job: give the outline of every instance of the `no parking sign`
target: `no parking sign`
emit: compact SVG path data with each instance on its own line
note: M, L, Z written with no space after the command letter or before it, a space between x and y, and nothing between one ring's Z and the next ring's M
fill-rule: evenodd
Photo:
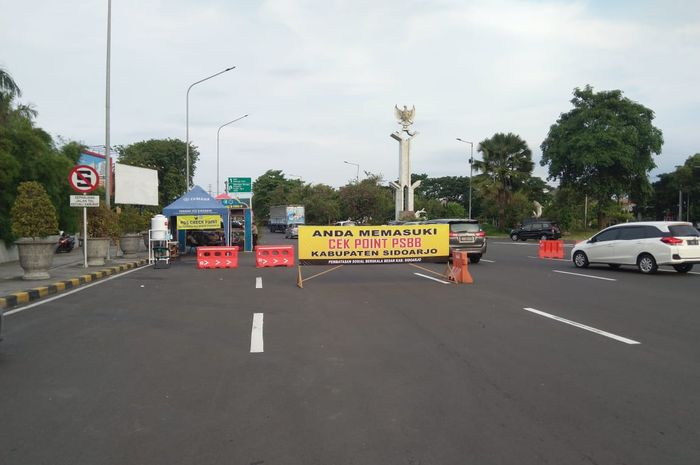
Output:
M74 191L81 193L89 193L95 190L99 185L99 174L93 167L85 165L77 165L69 172L69 182Z

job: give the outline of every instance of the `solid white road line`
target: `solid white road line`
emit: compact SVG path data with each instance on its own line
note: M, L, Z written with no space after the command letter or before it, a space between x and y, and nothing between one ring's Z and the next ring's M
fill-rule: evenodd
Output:
M557 270L552 270L553 272L558 273L571 275L584 277L602 280L611 281L616 281L618 280L612 278L608 278L591 275L582 274L563 271Z
M523 308L527 311L533 313L564 323L598 334L602 335L627 344L641 344L641 342L633 340L604 331L566 319L531 308Z
M255 313L253 316L250 351L252 353L259 353L264 352L263 329L263 313Z
M81 286L75 289L35 303L13 310L4 312L4 316L9 316L37 306L45 304L89 288L126 275L152 266L153 265L147 265L130 270L86 285Z
M674 273L678 273L674 270L663 269L659 268L658 272ZM687 272L686 274L700 275L700 272L694 272L690 271L692 272Z
M413 274L415 275L441 283L446 284L451 284L447 281L442 280L435 278L419 273L418 274L417 272Z
M259 289L263 288L262 281L262 277L256 277L256 288Z
M488 263L495 263L495 261L493 260L481 259L481 261Z

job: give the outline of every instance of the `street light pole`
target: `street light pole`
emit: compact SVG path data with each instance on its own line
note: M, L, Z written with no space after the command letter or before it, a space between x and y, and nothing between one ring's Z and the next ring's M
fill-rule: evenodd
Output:
M219 182L220 178L219 171L219 161L220 133L221 129L226 126L242 119L248 116L248 113L238 118L228 122L220 126L217 131L217 155L216 186L216 191L218 196L221 192L219 190Z
M357 170L356 175L356 182L359 182L359 173L360 165L356 163L345 161L343 162L346 164L352 165L356 166Z
M473 142L467 141L460 138L455 139L459 141L470 145L470 156L469 163L470 167L469 184L468 216L471 220L472 216L472 186L473 164Z
M191 84L188 88L186 94L186 188L186 192L190 186L190 174L189 151L189 93L192 87L196 85L219 75L229 71L235 69L235 65L224 70L202 79Z
M105 190L105 203L108 210L111 206L110 196L111 194L111 164L110 141L110 85L111 63L111 0L108 0L107 25L107 38L106 61L106 90L105 113L105 178L104 182Z

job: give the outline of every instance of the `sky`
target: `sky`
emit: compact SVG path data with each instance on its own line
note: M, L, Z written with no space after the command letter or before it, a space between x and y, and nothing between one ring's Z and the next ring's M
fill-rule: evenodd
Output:
M219 140L219 191L227 177L258 177L269 169L282 170L288 178L338 187L372 172L390 180L398 177L398 143L389 136L400 127L394 116L394 105L416 107L411 157L412 171L433 176L469 176L469 147L455 138L473 141L476 160L478 143L499 132L519 134L532 150L536 176L547 178L546 167L540 167L540 145L560 114L570 110L573 89L590 84L596 91L618 89L628 98L652 109L665 141L651 176L671 171L700 149L700 1L412 0L112 0L110 146L125 145L149 139L186 138L186 94L190 84L234 65L235 69L192 87L189 96L189 136L201 153L194 182L213 193L217 190L217 129L246 113L250 116L221 129ZM38 112L37 124L53 136L94 146L105 144L107 0L0 1L0 65L10 73L23 91L22 103L32 103Z

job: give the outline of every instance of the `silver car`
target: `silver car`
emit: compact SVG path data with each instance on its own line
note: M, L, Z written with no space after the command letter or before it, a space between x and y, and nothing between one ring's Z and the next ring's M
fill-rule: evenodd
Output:
M285 238L293 239L294 238L298 238L298 224L291 224L293 225L288 225L285 231Z
M487 248L487 238L478 221L471 219L434 219L421 222L424 224L449 224L449 239L450 253L455 250L468 252L469 259L471 263L478 263L486 252Z
M687 273L692 269L694 264L700 264L700 233L690 223L674 221L670 222L633 222L612 226L601 231L586 241L578 243L573 249L571 257L575 267L584 268L591 264L606 264L615 269L625 265L635 266L644 274L655 273L660 265L671 265L678 273Z

